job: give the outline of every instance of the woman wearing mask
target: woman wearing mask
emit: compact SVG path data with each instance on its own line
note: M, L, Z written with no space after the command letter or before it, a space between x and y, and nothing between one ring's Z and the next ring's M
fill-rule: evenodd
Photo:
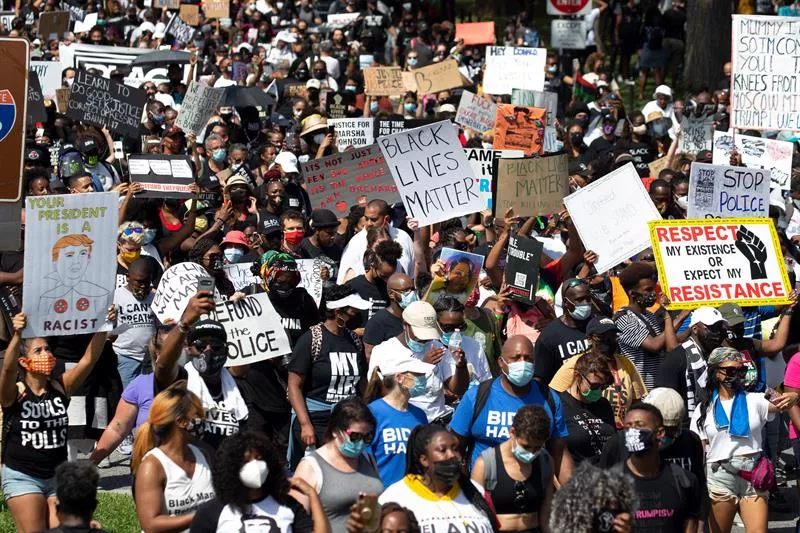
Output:
M584 127L576 121L572 120L566 123L567 135L565 141L565 146L569 160L580 160L587 147L584 143Z
M124 286L128 283L127 278L128 270L133 262L140 258L146 230L143 225L138 222L125 222L119 226L118 231L117 247L118 251L117 260L117 270L116 283L117 288ZM157 286L163 273L163 269L153 257L149 256L143 256L149 263L151 275L151 282L153 286Z
M246 179L235 174L226 181L224 189L224 194L232 211L232 215L227 222L230 224L247 220L255 221L257 214L255 204L255 198L251 195L252 191L251 186Z
M318 159L338 152L338 148L336 142L336 134L328 126L327 119L318 114L312 114L303 119L301 123L302 127L300 137L308 143L308 155L313 159Z
M202 237L196 241L189 253L189 261L200 265L205 269L209 276L213 277L215 282L215 291L226 298L232 296L235 291L232 283L227 277L223 268L224 261L221 249L213 240L207 237Z
M474 464L471 479L483 487L491 497L500 527L499 531L514 531L525 532L538 531L547 532L553 489L553 461L544 446L549 436L551 423L546 411L541 406L527 405L519 410L509 431L509 439L496 447L486 449Z
M67 411L72 393L82 385L99 359L107 338L107 331L94 334L84 354L74 367L55 378L53 372L57 362L46 339L38 337L22 340L22 333L27 325L27 316L20 312L12 319L13 335L6 350L0 377L0 404L3 410L4 440L3 447L2 491L18 532L33 533L57 526L55 490L55 468L67 460L67 439L68 417ZM116 322L116 310L112 305L108 310L107 321Z
M388 487L379 497L379 503L383 504L391 502L401 504L413 512L419 523L430 524L431 531L447 531L463 533L470 531L497 531L496 517L481 493L462 472L461 465L462 459L458 439L444 427L436 424L415 427L409 435L405 475L401 480Z
M330 420L325 432L325 444L304 458L299 464L296 471L296 477L305 481L317 492L326 512L333 533L345 533L352 503L357 500L359 493L376 494L382 493L384 488L373 460L364 453L374 438L375 422L372 414L363 401L358 398L351 398L338 402L330 414Z
M427 424L427 418L422 410L415 406L409 404L409 399L424 394L427 389L427 375L433 371L433 365L401 354L386 358L374 369L365 393L365 400L376 421L375 437L371 443L371 451L376 460L381 479L386 487L402 479L405 472L406 452L405 443L414 427Z
M186 388L186 383L180 380L161 392L154 398L147 421L141 427L136 439L131 464L135 482L135 504L138 518L143 530L149 533L188 531L195 512L201 505L215 498L208 461L201 450L189 441L201 435L204 427L204 412L200 399Z
M245 254L250 251L249 240L242 231L232 230L227 233L220 245L224 259L224 264L234 264L239 262Z
M230 437L224 441L217 452L212 469L212 477L216 498L202 506L195 514L191 524L190 533L237 533L241 531L274 531L275 526L280 531L291 531L295 533L330 533L330 527L322 504L315 490L302 479L296 478L287 479L279 453L269 438L258 432L249 430ZM309 501L310 514L295 498L300 493Z
M397 108L397 113L402 115L406 119L412 119L421 118L423 113L423 108L419 104L419 100L415 92L407 92L402 102L402 105Z
M734 517L739 512L747 531L767 531L768 517L768 491L755 486L740 474L754 470L763 454L762 431L766 423L774 418L774 413L786 410L797 402L798 393L785 393L777 396L768 401L762 393L750 393L743 390L746 371L742 354L733 348L718 347L709 354L705 396L695 409L690 421L690 429L700 436L706 449L706 468L708 493L711 500L711 511L709 517L709 526L712 533L731 531Z

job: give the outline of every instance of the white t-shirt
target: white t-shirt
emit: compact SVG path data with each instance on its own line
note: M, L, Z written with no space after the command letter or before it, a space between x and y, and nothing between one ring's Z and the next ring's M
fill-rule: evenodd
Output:
M587 47L591 47L596 46L596 41L595 37L594 24L600 13L600 8L593 8L588 14L584 15L584 19L586 32L586 37L585 41Z
M247 513L244 517L237 507L226 505L221 512L217 524L217 533L238 533L244 531L267 531L275 533L291 533L295 515L290 508L279 504L273 497L270 496L258 502L249 505Z
M367 230L364 229L352 237L343 252L340 263L340 267L336 281L339 285L344 284L347 271L352 269L355 273L353 277L364 274L363 258L367 248ZM398 272L407 273L413 280L414 274L414 262L413 241L406 232L390 226L388 228L389 234L403 249L403 253L398 262Z
M716 426L714 419L713 406L709 405L702 429L698 427L698 423L700 415L700 407L695 408L690 424L691 430L709 443L706 454L708 462L716 462L728 459L733 456L749 455L762 452L762 429L766 422L774 419L774 413L769 412L769 403L762 393L751 393L746 393L750 433L749 437L737 437L731 436L727 429L719 431ZM732 400L720 400L722 406L725 413L729 418L733 402Z
M112 331L112 335L118 335L113 344L114 353L142 361L150 339L156 329L156 318L151 308L154 295L152 291L144 300L137 300L126 286L116 288L114 295L114 304L116 308L118 317L117 322L117 327Z

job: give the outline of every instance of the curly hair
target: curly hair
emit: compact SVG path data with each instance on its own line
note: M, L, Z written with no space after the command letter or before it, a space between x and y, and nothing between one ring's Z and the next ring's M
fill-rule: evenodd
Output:
M334 285L332 286L323 288L323 302L336 301L357 293L357 291L350 285ZM324 312L325 319L331 319L335 317L336 309L329 309L325 305Z
M644 262L634 262L628 266L620 273L619 278L620 283L625 291L628 292L635 289L641 280L645 279L650 279L654 280L656 278L656 274L655 270L651 264Z
M394 502L389 502L382 505L379 524L382 526L384 519L389 515L397 512L405 515L408 527L408 533L420 533L420 528L414 513L410 510Z
M271 440L261 432L254 430L247 430L224 439L218 449L211 469L213 486L218 500L225 505L232 505L244 514L250 503L248 495L249 489L243 485L238 475L245 462L245 453L249 451L256 452L267 464L269 473L265 482L262 486L264 497L271 496L279 503L284 505L288 502L289 483L285 473L285 466L279 454Z
M204 237L195 241L195 242L188 254L189 261L202 265L205 254L214 246L219 245L216 241L208 237Z
M595 375L601 377L607 385L613 383L613 378L607 357L601 353L592 351L588 351L578 359L575 364L574 369L576 376L584 376Z
M525 405L517 411L512 426L514 434L527 440L546 441L549 437L551 424L550 417L542 406L538 405Z
M372 248L368 248L364 255L364 263L365 271L371 268L378 268L381 262L386 263L396 269L397 262L403 253L402 246L394 240L389 239L380 241Z
M549 525L552 533L589 533L597 531L596 522L601 512L610 510L616 513L632 513L635 508L635 494L632 480L625 475L621 469L599 469L585 460L574 472L571 478L553 496L552 509L568 509L570 512L554 512L550 514Z
M464 313L464 306L456 297L450 296L441 296L433 306L437 316L447 312L460 313Z
M56 494L58 498L61 512L90 520L97 505L96 496L99 480L99 475L95 466L88 461L83 460L62 463L55 470Z

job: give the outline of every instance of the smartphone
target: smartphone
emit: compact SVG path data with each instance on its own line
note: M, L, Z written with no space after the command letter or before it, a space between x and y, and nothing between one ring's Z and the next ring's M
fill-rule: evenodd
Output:
M580 60L577 58L573 58L572 62L572 66L573 72L578 72L580 69Z
M380 514L380 509L376 495L367 494L359 495L359 507L362 521L364 525L364 531L368 533L377 531L379 526Z
M198 279L197 291L207 291L213 293L214 291L215 283L214 278L210 277L202 277Z
M335 134L335 126L331 125L329 125L327 131L327 133L332 135Z
M776 399L781 396L781 394L773 388L769 387L770 388L767 388L764 394L765 397L769 402L774 404Z

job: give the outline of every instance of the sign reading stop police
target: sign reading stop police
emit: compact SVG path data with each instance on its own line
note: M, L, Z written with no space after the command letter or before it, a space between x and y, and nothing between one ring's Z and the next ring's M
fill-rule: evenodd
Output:
M590 13L592 8L592 4L590 0L547 0L547 15L584 15Z
M0 43L0 63L3 67L4 74L0 80L0 161L4 162L0 168L0 202L17 202L21 196L21 179L23 168L24 137L28 84L29 54L29 43L23 39L1 38Z

